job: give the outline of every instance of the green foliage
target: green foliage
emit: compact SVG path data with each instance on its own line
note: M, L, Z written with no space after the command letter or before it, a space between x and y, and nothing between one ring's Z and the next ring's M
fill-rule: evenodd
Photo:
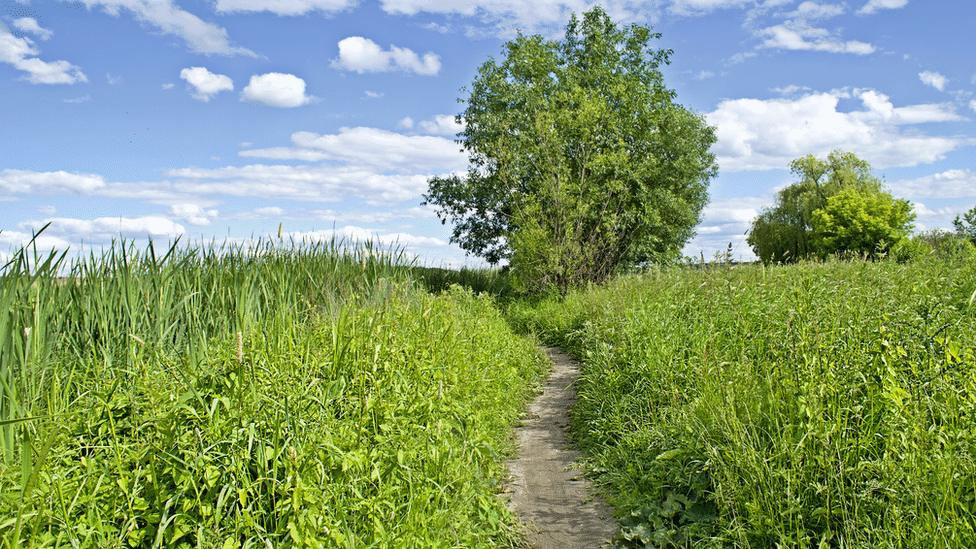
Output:
M868 193L851 187L847 187L829 197L823 207L813 212L811 224L815 246L821 253L835 253L839 251L870 257L886 252L892 245L906 239L910 232L915 215L909 202L897 199L885 192Z
M595 475L623 519L619 546L853 547L970 547L976 545L976 427L976 310L972 298L976 284L976 263L970 257L933 255L920 262L834 262L773 267L753 266L707 269L671 268L654 270L642 277L624 277L602 288L570 293L566 299L511 305L508 313L516 324L570 349L583 360L573 431Z
M602 281L623 266L677 256L683 244L691 237L707 198L707 183L717 170L709 148L715 141L714 131L700 117L675 102L675 92L665 86L660 68L669 62L671 51L653 48L652 42L660 36L639 25L619 29L604 11L596 7L580 19L572 18L562 41L550 41L541 36L520 36L506 44L502 61L490 60L481 66L472 86L462 118L466 128L458 135L471 163L468 175L432 178L425 200L437 207L442 220L453 224L453 242L493 263L510 258L513 275L525 290L564 289L583 281Z
M774 206L763 211L753 224L747 241L764 263L792 262L812 257L824 257L841 253L874 256L887 250L906 238L911 229L914 216L910 202L896 199L884 190L880 180L873 175L869 164L851 153L836 151L823 160L811 155L792 161L791 172L800 180L779 192Z
M453 287L436 296L420 289L395 252L331 243L308 246L265 242L250 248L199 249L173 248L163 258L122 244L87 262L64 266L58 258L20 254L0 274L0 486L0 544L5 547L328 547L511 546L519 543L515 522L497 495L511 431L543 363L531 342L512 333L490 298Z
M976 246L967 238L956 233L936 229L917 234L908 239L903 239L893 246L889 252L889 257L900 262L905 262L932 258L941 259L950 259L960 261L976 258Z
M954 227L958 235L967 239L974 244L976 244L976 206L961 215L956 217L953 222Z

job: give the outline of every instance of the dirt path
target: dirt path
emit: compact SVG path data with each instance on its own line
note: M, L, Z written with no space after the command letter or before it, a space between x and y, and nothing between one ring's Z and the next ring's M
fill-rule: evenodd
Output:
M555 348L544 348L554 365L543 391L530 405L524 424L517 429L518 457L508 464L512 478L510 507L527 526L527 536L530 546L539 549L597 548L608 544L616 529L609 506L594 497L591 485L573 465L579 455L572 447L568 437L569 411L576 397L573 385L579 374L579 364L570 356Z

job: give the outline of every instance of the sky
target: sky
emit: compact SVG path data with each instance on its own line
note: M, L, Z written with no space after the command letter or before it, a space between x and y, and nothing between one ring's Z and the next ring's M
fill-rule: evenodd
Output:
M460 97L483 61L500 55L504 42L520 32L559 37L570 15L595 5L583 0L0 0L0 260L50 221L38 244L81 251L120 237L153 241L245 240L279 233L301 239L369 239L402 247L428 265L479 265L449 241L450 232L421 201L428 177L464 171L467 162L455 140ZM675 50L664 77L683 105L703 115L717 130L716 154L721 172L710 184L710 202L686 254L709 256L731 244L738 258L754 257L744 239L750 222L791 179L787 163L800 156L848 149L869 160L894 194L914 202L919 230L950 226L954 216L976 205L976 34L976 2L969 0L608 0L599 3L619 22L648 24L663 35L657 46Z

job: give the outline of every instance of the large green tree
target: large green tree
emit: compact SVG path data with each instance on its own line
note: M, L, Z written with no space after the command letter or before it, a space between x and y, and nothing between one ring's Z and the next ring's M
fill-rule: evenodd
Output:
M482 64L466 98L459 139L471 162L466 175L432 178L425 199L436 207L442 221L453 223L452 240L464 249L493 263L508 259L515 276L528 290L564 289L584 281L601 281L621 267L676 256L692 234L707 199L707 186L717 169L709 149L715 140L714 131L698 115L676 103L675 93L664 84L660 68L669 62L671 51L652 47L659 35L640 25L619 28L601 8L594 8L579 19L572 17L562 40L553 41L537 35L519 36L505 45L503 59Z
M775 205L763 211L753 223L747 241L763 262L790 262L815 256L820 257L843 252L871 256L886 251L909 235L915 217L910 202L895 198L885 190L881 180L874 176L869 163L848 152L834 151L824 159L809 155L793 161L789 167L799 181L779 191Z

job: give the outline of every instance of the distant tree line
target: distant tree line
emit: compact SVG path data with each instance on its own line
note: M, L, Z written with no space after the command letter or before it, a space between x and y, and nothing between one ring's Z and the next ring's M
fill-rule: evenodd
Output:
M810 155L794 160L790 165L791 172L799 180L779 191L774 205L762 211L753 223L747 239L754 252L764 263L784 263L839 256L874 259L885 257L906 260L920 257L933 252L955 254L976 250L976 207L954 220L955 232L935 230L912 236L916 216L913 206L908 200L895 198L872 172L870 164L851 152L834 151L823 159Z

